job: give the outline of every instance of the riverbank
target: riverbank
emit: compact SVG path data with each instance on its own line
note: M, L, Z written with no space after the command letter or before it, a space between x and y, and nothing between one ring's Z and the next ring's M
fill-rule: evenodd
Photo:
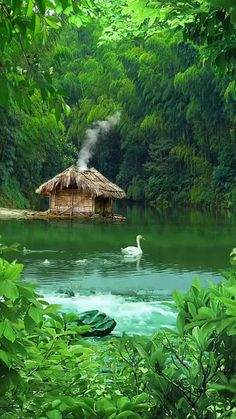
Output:
M3 208L0 208L0 219L23 219L34 218L36 214L37 215L40 213L38 212L27 210L15 209L5 208L1 207ZM44 214L44 212L41 212L41 214Z
M105 220L124 221L127 219L123 216L118 214L114 214L107 216L98 215L96 214L92 216L82 214L76 215L71 216L66 214L54 214L48 211L35 211L31 210L13 209L1 207L0 210L0 220L15 219L69 219L73 218L80 219L98 219Z

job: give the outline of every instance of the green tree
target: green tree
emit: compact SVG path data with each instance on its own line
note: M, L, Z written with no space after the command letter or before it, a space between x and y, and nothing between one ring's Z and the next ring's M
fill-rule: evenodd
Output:
M35 89L39 89L44 100L56 94L56 90L52 83L51 75L52 71L45 63L42 59L42 48L45 44L52 30L60 30L64 18L78 26L88 23L92 18L96 9L96 5L91 0L89 4L86 1L79 3L73 0L53 1L46 2L45 0L30 0L26 2L16 0L10 1L1 1L0 8L0 49L1 53L0 72L0 106L6 106L12 98L16 102L21 106L24 104L29 107L30 105L30 96L34 93ZM58 106L63 103L58 96L57 101Z

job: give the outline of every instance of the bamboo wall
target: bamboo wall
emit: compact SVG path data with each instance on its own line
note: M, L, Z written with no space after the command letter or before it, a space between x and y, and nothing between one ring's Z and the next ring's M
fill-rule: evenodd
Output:
M50 211L54 213L63 214L71 214L69 215L78 214L89 214L100 213L100 214L112 212L112 200L108 198L100 197L94 198L90 195L82 192L76 189L65 189L63 190L59 190L52 194L50 198Z
M51 195L50 202L50 210L53 212L63 213L72 215L78 213L85 213L92 214L94 211L93 199L91 195L83 193L80 190L66 189L64 190L59 190L55 193Z

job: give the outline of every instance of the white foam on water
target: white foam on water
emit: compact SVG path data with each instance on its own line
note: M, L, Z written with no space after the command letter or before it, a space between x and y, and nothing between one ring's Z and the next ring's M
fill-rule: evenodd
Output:
M60 304L64 310L78 313L89 310L99 310L104 312L109 316L115 319L117 323L115 331L116 333L120 334L124 332L131 334L151 334L158 330L160 326L169 324L173 326L175 322L176 315L172 312L160 302L156 301L151 302L141 301L130 301L130 300L118 295L104 294L97 295L85 296L75 295L75 297L70 297L59 295L46 295L45 300L52 304Z

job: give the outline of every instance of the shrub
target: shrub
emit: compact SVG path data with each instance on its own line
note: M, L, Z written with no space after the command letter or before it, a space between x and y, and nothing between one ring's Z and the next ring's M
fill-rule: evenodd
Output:
M183 294L176 290L173 295L174 302L169 304L178 314L175 330L163 328L152 337L128 336L93 342L87 340L81 337L81 333L88 330L88 326L79 327L72 321L79 316L72 313L63 313L56 307L48 304L29 286L24 285L18 280L24 265L15 262L10 263L0 258L0 414L3 419L38 417L42 419L79 418L119 419L124 418L173 418L178 419L235 418L236 379L236 249L233 249L230 260L233 267L231 272L225 273L225 279L217 285L212 284L206 289L196 279L187 293ZM1 244L0 253L16 249L14 244L10 249Z

